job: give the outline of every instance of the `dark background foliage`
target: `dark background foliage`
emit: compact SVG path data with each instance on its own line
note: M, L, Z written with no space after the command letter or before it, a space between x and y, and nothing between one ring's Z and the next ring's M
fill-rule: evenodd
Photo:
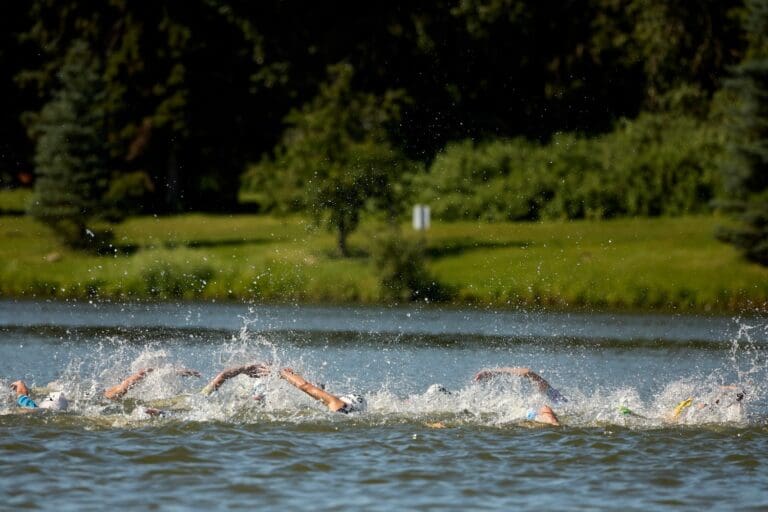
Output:
M737 201L746 201L733 176L755 174L734 163L745 156L723 139L739 140L749 122L759 148L765 107L746 90L757 86L764 61L765 0L711 0L668 2L660 0L441 0L423 3L395 1L349 2L210 0L131 2L126 0L35 0L9 3L0 22L0 108L0 186L27 186L40 176L33 154L39 151L39 117L61 88L58 77L73 41L83 41L101 65L104 100L94 105L104 120L103 146L109 177L103 208L124 213L164 213L189 210L236 211L243 172L245 188L262 198L253 208L286 209L280 198L289 196L293 206L317 207L303 178L292 195L283 189L298 176L314 172L308 160L296 159L291 137L318 106L334 65L350 69L350 98L397 98L397 115L375 122L349 143L341 165L364 168L387 165L398 170L379 172L355 208L401 204L408 184L450 218L531 219L677 214L704 211L716 195L727 194ZM740 111L742 124L722 122L725 111ZM475 164L491 151L488 173L479 175ZM716 162L733 162L720 167L723 178L711 169ZM370 116L379 120L388 106ZM343 221L356 223L356 212Z

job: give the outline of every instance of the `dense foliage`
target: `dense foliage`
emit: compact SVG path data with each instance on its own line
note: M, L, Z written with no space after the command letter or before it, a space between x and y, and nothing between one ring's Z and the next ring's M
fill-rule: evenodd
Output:
M73 40L83 40L103 63L105 135L101 142L110 155L110 168L113 173L112 200L119 202L125 198L138 198L147 211L163 212L189 208L213 210L230 209L235 205L239 173L251 153L247 150L258 138L252 124L262 103L254 100L252 76L257 70L255 58L259 41L246 19L234 16L224 3L213 1L178 2L174 1L155 2L34 0L30 3L29 26L22 28L24 45L36 48L37 57L22 64L16 79L27 90L35 90L42 105L49 100L67 49Z
M9 4L0 23L1 105L7 114L0 122L0 186L45 179L45 167L31 156L43 132L36 123L57 99L58 79L74 41L81 41L98 61L104 136L99 140L110 180L101 197L116 211L161 213L183 210L233 210L242 175L251 164L262 162L245 175L244 187L258 196L264 210L308 210L338 230L340 251L346 252L346 237L367 208L399 213L407 191L432 204L438 219L604 218L625 215L665 215L703 211L723 187L743 214L745 230L724 236L734 241L760 240L765 224L764 155L765 4L763 0L571 0L439 0L423 3L393 1L351 2L208 0L129 2L125 0L34 0ZM723 147L721 123L710 118L713 97L736 112L723 182L714 171ZM760 241L747 254L763 262ZM736 77L724 94L722 79ZM22 121L33 138L25 142Z
M716 157L722 151L719 135L712 125L690 117L645 114L633 121L622 121L613 132L597 137L589 138L568 134L557 134L545 145L519 138L475 143L466 141L449 145L434 161L428 173L417 177L413 184L420 200L432 205L434 217L443 220L475 219L494 220L531 220L547 218L607 218L619 216L647 216L688 214L706 211L720 188Z
M719 237L739 247L749 259L768 266L768 0L748 0L745 21L750 40L750 46L747 58L735 69L735 75L727 85L727 92L733 95L735 99L729 125L728 152L724 167L725 183L730 200L727 206L738 214L740 223L737 227L723 228L718 233Z
M87 222L103 211L102 197L106 188L108 175L104 148L102 141L104 136L103 91L99 63L90 52L87 45L81 41L74 41L69 51L59 74L60 87L36 118L33 126L37 136L35 161L38 174L29 210L32 215L53 227L66 243L73 246L85 246L94 233L85 231Z
M356 87L364 91L404 90L412 100L391 133L411 156L427 161L451 139L525 136L529 138L547 137L557 131L603 132L622 117L633 117L642 109L660 109L674 101L676 91L685 86L699 91L705 103L730 65L737 63L744 49L738 18L733 14L742 1L578 0L568 2L531 0L440 0L425 3L282 0L278 1L208 0L136 2L121 0L33 0L15 4L4 12L3 50L0 54L6 72L0 80L3 90L13 89L15 80L38 99L24 98L26 110L37 110L50 98L55 75L72 40L85 39L104 64L110 126L108 138L116 180L124 173L144 172L155 186L153 210L180 207L226 207L245 164L272 150L281 137L283 119L291 109L311 101L325 77L327 66L344 60L355 70ZM19 125L14 114L2 121L6 127ZM14 162L2 161L0 168L10 168Z
M325 220L338 234L338 247L341 255L348 256L347 237L359 224L361 211L370 203L382 210L390 210L393 217L397 217L401 196L396 185L401 175L412 171L415 166L389 143L386 126L399 120L400 105L403 100L401 91L390 91L380 96L368 93L355 92L352 88L353 69L347 63L340 63L329 68L329 78L315 98L300 109L293 110L285 119L289 127L276 151L274 160L265 159L262 164L252 168L245 176L251 187L265 190L268 194L263 206L288 211L309 211L319 220Z

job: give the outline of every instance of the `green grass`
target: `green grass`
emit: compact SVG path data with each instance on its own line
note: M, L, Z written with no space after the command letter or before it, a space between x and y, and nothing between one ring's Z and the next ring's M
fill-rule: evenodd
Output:
M114 227L115 243L121 249L113 256L88 256L63 248L47 228L26 217L0 217L0 296L34 298L90 298L128 300L196 299L354 303L379 303L383 296L375 270L368 257L369 241L381 227L369 222L351 237L350 244L362 256L346 259L335 256L335 235L315 228L306 219L245 215L223 216L192 214L182 216L133 218ZM735 311L762 309L768 302L768 269L743 261L732 247L716 242L711 233L720 220L712 217L563 222L482 224L465 222L434 226L427 234L429 271L453 293L453 302L508 307L541 307L561 309Z
M25 213L29 201L32 195L31 189L20 188L14 189L4 189L0 188L0 214L7 214L20 215Z
M535 305L562 308L590 307L610 309L732 311L765 307L768 296L768 269L743 261L732 247L716 242L712 235L714 226L723 221L708 217L628 219L599 222L588 221L485 225L455 224L436 231L430 241L439 246L470 236L473 231L497 245L468 251L436 260L431 267L441 281L458 289L458 300L492 304Z

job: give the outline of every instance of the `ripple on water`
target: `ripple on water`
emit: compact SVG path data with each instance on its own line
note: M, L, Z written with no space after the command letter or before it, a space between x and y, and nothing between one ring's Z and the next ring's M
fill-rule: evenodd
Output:
M9 373L28 372L44 383L56 378L73 387L76 407L68 415L0 415L0 509L227 509L231 508L409 510L521 509L632 510L660 509L743 510L768 509L765 491L768 436L763 385L766 368L740 364L728 341L701 346L694 343L602 343L598 349L589 338L576 345L563 338L509 342L468 337L451 344L431 344L424 340L356 334L357 344L327 336L323 344L308 332L260 336L206 331L190 343L169 332L155 339L156 331L85 333L69 344L32 331L23 333L27 351L19 355L16 343L0 345L3 389L7 389ZM268 402L259 408L246 398L253 385L249 379L231 381L223 394L208 398L198 395L199 383L175 377L174 364L196 367L210 377L223 366L259 355L304 369L331 389L360 390L371 400L367 415L332 415L275 379L267 383ZM563 428L541 428L519 421L538 396L517 381L500 379L482 386L470 383L473 373L484 366L521 364L538 369L573 400L562 408ZM687 412L683 426L667 426L661 417L693 388L711 389L739 378L746 369L750 415ZM130 404L106 408L93 393L150 359L166 366L145 386L134 389ZM186 408L174 416L151 420L139 414L144 395L161 400L182 396ZM438 380L455 392L450 400L434 402L419 393ZM44 355L51 350L72 364L59 376ZM618 414L619 403L650 417L647 421ZM0 411L14 408L11 397L0 397ZM19 356L27 356L29 368L20 369ZM431 429L424 424L439 422L447 428Z

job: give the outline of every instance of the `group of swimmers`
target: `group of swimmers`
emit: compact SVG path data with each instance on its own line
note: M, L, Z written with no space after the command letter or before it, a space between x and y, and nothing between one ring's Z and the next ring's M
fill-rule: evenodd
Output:
M472 379L477 382L500 376L510 376L519 378L531 383L539 399L539 405L526 411L525 420L555 426L560 426L560 420L552 407L568 402L567 398L542 377L530 369L522 367L501 367L480 370ZM356 394L336 395L326 390L324 386L313 384L290 368L284 368L278 372L279 377L314 399L324 404L330 412L349 413L365 411L366 403L364 397ZM741 405L746 393L736 386L722 386L716 397L707 401L689 397L682 401L664 418L675 422L687 408L703 409L707 407ZM69 403L63 391L53 391L38 402L30 397L30 390L24 382L20 380L12 383L10 387L16 394L16 404L24 410L49 410L62 411L67 410ZM215 392L227 381L239 375L243 375L256 379L268 377L274 371L269 363L260 362L252 364L232 367L219 372L201 391L202 395L209 395ZM119 400L151 373L153 368L145 368L131 375L118 384L103 390L103 397L111 401ZM440 385L432 385L427 392L451 395L450 391ZM147 406L144 410L150 416L165 415L165 410ZM178 375L200 377L200 372L188 369L175 370ZM645 418L622 405L619 409L620 414ZM264 393L254 392L253 399L260 401L264 400Z

